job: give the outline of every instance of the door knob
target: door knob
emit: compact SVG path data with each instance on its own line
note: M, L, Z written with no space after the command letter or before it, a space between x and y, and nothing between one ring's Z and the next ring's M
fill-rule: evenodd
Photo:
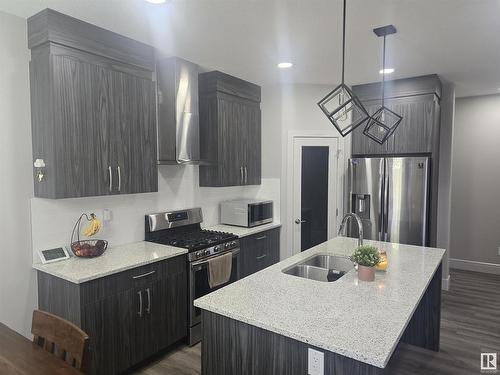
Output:
M306 220L304 220L297 218L295 221L296 224L299 224L306 223Z

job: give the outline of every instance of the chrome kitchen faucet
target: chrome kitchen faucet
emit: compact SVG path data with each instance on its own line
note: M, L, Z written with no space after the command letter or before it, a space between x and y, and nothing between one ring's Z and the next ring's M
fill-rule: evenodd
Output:
M348 213L346 214L345 214L342 220L341 224L339 228L338 235L342 235L342 233L344 230L345 225L350 218L352 218L356 220L358 227L359 238L358 239L358 246L362 246L363 244L363 227L362 222L359 216L353 213Z

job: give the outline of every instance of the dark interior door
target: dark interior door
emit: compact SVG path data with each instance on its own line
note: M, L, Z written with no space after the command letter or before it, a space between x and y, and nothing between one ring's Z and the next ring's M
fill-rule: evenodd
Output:
M329 166L329 147L325 146L304 146L302 149L302 165L301 188L301 216L302 220L301 229L301 252L328 240L328 188Z

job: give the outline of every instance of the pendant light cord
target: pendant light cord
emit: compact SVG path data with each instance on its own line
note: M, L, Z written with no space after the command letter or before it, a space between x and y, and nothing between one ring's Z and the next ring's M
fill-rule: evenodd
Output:
M345 68L345 45L346 25L346 0L344 0L343 3L343 32L342 51L342 84L344 84L344 80L345 76L344 72Z
M383 77L382 84L382 107L384 107L385 88L385 71L386 53L386 35L384 35L383 40L383 60L382 79Z

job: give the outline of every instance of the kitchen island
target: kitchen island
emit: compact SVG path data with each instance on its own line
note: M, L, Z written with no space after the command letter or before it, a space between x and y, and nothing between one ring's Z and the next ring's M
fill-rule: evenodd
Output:
M385 374L396 346L401 342L439 351L439 341L441 292L441 261L446 250L373 241L364 241L387 251L389 262L388 272L377 272L375 282L360 282L354 268L335 282L322 282L285 274L283 270L316 254L350 255L358 243L356 239L338 237L285 260L195 301L195 305L203 310L202 370L204 375L255 374L308 374L308 347L324 354L324 374Z

